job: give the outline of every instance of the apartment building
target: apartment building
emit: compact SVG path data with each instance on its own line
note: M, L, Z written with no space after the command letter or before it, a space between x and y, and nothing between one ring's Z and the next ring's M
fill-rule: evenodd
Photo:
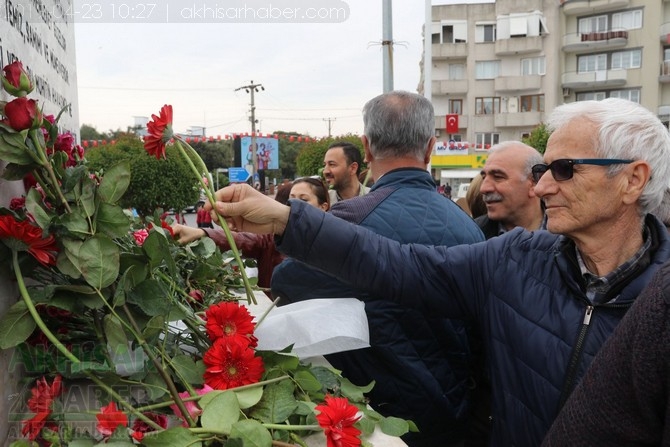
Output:
M467 181L479 172L485 160L488 148L500 141L521 139L541 123L554 107L565 102L620 97L640 102L667 123L670 118L670 0L498 0L494 3L443 5L432 7L431 46L432 58L431 87L436 116L435 127L439 142L431 163L435 178L454 186Z

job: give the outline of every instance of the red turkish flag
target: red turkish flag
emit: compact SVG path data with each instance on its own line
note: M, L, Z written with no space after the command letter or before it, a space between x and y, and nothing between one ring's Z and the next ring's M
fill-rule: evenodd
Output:
M458 133L459 127L458 118L459 114L447 114L446 117L446 132L452 134Z

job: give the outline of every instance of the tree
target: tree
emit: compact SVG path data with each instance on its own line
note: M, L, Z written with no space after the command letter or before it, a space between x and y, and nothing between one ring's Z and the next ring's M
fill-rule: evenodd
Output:
M87 124L83 124L80 128L80 134L81 140L108 140L108 135L98 132L96 128L92 126Z
M530 135L526 138L522 138L522 142L538 150L542 155L545 152L548 138L549 138L550 134L545 124L541 122L541 124L531 131Z
M298 155L296 162L297 166L298 175L304 176L317 174L321 172L323 168L323 160L328 147L333 143L343 141L351 143L358 146L363 156L363 146L359 136L351 134L333 138L326 138L313 142L304 144ZM365 166L361 166L360 170L365 169Z
M129 160L131 167L131 178L130 185L119 203L125 208L135 208L139 214L144 216L152 214L156 208L181 210L197 202L200 195L200 188L192 172L175 147L169 146L166 151L167 160L158 160L150 155L144 150L142 142L136 137L125 135L113 144L91 148L85 153L90 165L95 171L103 171L123 160Z
M218 140L216 141L190 143L191 145L201 158L210 172L214 172L218 168L226 168L232 166L234 161L232 140Z

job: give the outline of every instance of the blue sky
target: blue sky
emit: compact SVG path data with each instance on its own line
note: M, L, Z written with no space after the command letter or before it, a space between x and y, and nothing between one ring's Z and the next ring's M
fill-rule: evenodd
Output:
M80 123L94 125L100 132L132 125L134 116L149 116L166 103L173 105L175 130L183 132L192 126L206 126L208 136L250 131L249 114L249 94L234 89L254 81L266 89L256 94L256 113L261 133L268 133L279 130L302 132L318 137L327 135L329 117L333 135L362 132L361 108L366 101L382 92L382 0L313 0L310 5L328 1L348 3L350 14L346 20L336 23L134 23L127 22L87 24L81 20L75 24ZM419 80L425 3L418 0L394 0L393 4L394 72L394 89L416 91ZM216 0L204 0L210 5L216 4ZM302 0L282 0L298 4Z

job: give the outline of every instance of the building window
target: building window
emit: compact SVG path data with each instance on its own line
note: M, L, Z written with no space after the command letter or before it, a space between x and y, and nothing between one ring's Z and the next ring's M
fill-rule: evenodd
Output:
M608 15L601 15L597 16L582 18L580 18L578 22L578 30L580 34L585 34L595 32L603 32L608 31Z
M636 9L638 10L633 10L618 12L612 14L612 29L623 29L627 30L634 29L638 29L642 28L642 9Z
M494 79L499 76L500 68L500 61L497 60L493 61L480 61L476 62L475 73L475 79Z
M529 112L531 111L544 112L545 108L545 99L543 94L538 95L532 95L520 96L520 108L521 112Z
M455 114L462 115L462 106L463 100L461 99L450 99L449 102L449 113L451 114Z
M449 76L449 80L461 80L466 79L466 69L465 64L449 64L448 69Z
M499 143L499 133L475 133L476 140L475 145L475 150L488 150L492 146Z
M545 62L545 58L543 55L542 57L530 58L521 59L521 73L523 76L534 75L545 75L546 71Z
M467 43L467 24L466 20L461 22L455 23L442 24L442 43Z
M607 70L607 54L593 54L591 55L578 56L578 72L582 73L600 71Z
M491 42L495 42L496 38L496 24L479 24L481 25L476 25L475 30L475 42L478 43Z
M577 101L582 101L595 100L597 101L602 100L606 98L606 92L602 91L600 92L593 92L579 93L575 96Z
M492 114L500 113L501 99L500 97L480 97L475 99L475 114L479 115Z
M621 69L640 68L641 64L641 50L637 49L638 50L630 50L612 53L611 58L611 69Z
M609 97L613 97L617 98L626 99L635 102L640 103L640 89L626 89L622 90L614 90L609 92Z

